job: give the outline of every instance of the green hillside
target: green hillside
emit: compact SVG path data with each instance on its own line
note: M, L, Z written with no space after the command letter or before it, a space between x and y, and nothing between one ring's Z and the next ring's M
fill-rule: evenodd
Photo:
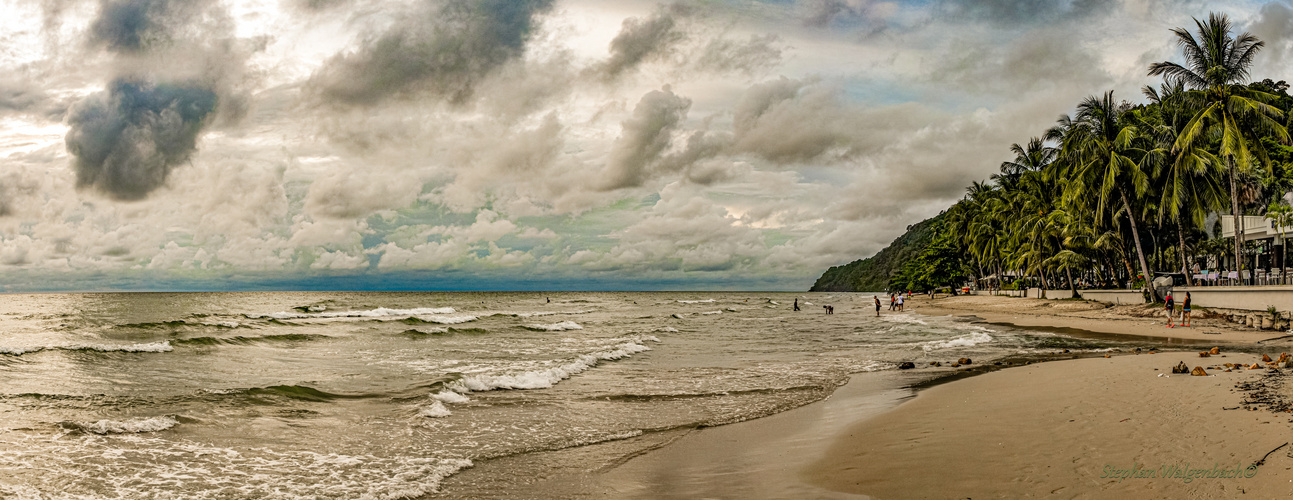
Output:
M908 227L908 231L896 239L888 246L870 258L862 259L843 265L830 268L815 282L810 291L852 292L857 291L881 291L886 289L891 277L899 272L904 263L917 257L932 240L934 236L934 228L943 215L941 214Z

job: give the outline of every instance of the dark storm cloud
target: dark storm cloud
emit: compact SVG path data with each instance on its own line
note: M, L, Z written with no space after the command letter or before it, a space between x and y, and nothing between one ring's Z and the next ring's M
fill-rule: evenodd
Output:
M607 78L613 78L644 63L668 56L675 47L687 37L678 27L679 20L692 12L689 8L676 4L660 8L648 18L628 18L623 21L620 32L610 43L610 57L594 69Z
M68 150L74 156L78 187L93 187L118 200L134 200L142 198L162 185L173 167L187 160L196 149L196 139L217 105L217 95L211 90L201 85L154 85L138 81L116 80L109 84L108 89L93 95L77 104L69 113L68 121L71 128L65 139Z
M1029 32L1007 43L995 43L969 40L953 41L939 57L930 59L931 70L927 80L955 85L961 91L992 92L1015 96L1021 89L1036 90L1042 88L1068 88L1099 89L1111 84L1111 77L1094 48L1075 44L1067 37L1056 36L1054 32Z
M1094 15L1108 14L1118 7L1116 0L1067 0L1047 1L1025 0L938 0L934 7L937 16L950 21L964 21L968 20L983 21L1004 24L1041 24L1074 19L1079 19Z
M450 0L436 9L427 9L363 44L359 50L336 55L311 77L311 83L322 98L334 102L352 105L371 105L393 96L427 90L457 103L467 99L481 80L494 69L522 55L537 23L537 17L551 9L553 0Z
M846 147L851 143L852 136L865 127L858 123L840 97L838 89L817 85L811 81L800 81L783 78L755 85L743 95L734 112L734 128L737 150L753 153L771 161L782 164L810 161L837 147Z
M661 155L671 147L674 132L679 129L691 105L691 100L674 94L666 85L662 90L648 92L640 100L633 111L633 115L622 123L622 133L613 146L608 161L606 175L601 187L606 190L640 186L654 174Z
M1251 33L1267 44L1258 59L1258 66L1265 65L1269 68L1273 66L1277 68L1288 63L1286 59L1293 48L1293 7L1286 2L1273 2L1263 5L1249 28ZM1285 76L1272 74L1275 79L1287 79Z
M164 44L186 25L193 16L201 12L212 0L101 0L99 13L89 28L89 42L95 46L101 46L116 53L138 53L156 44Z

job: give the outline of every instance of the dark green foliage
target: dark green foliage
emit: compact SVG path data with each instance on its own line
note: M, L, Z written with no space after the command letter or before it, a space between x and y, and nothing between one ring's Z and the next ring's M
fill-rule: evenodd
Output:
M858 260L845 265L829 268L816 282L809 291L849 292L854 291L881 291L886 289L891 279L898 274L904 264L919 256L935 237L935 227L943 218L943 214L910 226L907 232L893 241L890 245L870 258Z
M965 252L958 248L956 240L946 230L946 226L940 223L935 225L933 241L916 257L905 262L900 269L898 274L892 277L887 290L896 291L908 291L923 292L944 287L956 287L964 283L970 273Z

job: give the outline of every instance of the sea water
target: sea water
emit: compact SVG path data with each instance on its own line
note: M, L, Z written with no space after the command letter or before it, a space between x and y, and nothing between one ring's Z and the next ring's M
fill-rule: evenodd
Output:
M872 294L816 293L479 293L251 292L225 293L34 294L0 296L0 498L412 498L491 494L446 480L472 467L478 483L505 483L542 476L555 451L622 445L613 456L630 456L655 434L758 418L824 399L854 374L895 370L901 361L915 361L926 371L930 362L972 357L978 364L1011 355L1067 349L1102 349L1112 345L981 324L964 317L933 317L886 311L875 317ZM605 467L606 454L564 453L561 466L590 471Z

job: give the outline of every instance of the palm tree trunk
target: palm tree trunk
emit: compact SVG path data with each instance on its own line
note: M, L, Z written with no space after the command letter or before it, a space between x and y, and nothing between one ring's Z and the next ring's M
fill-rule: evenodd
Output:
M1234 230L1234 253L1238 276L1243 280L1243 272L1244 264L1242 256L1243 232L1241 226L1241 218L1239 210L1239 202L1237 188L1237 168L1234 162L1233 156L1227 156L1227 162L1229 171L1233 226Z
M1078 298L1079 294L1077 288L1076 283L1074 282L1070 267L1066 266L1065 268L1066 276L1068 280L1072 294L1071 298Z
M1177 220L1179 244L1178 250L1179 249L1182 266L1182 271L1186 278L1187 282L1187 286L1193 286L1192 276L1188 266L1186 256L1185 241L1183 235L1183 226L1180 222L1178 214Z
M1119 189L1119 193L1123 202L1131 228L1134 242L1145 283L1145 288L1149 295L1152 302L1156 302L1158 298L1151 284L1152 276L1147 265L1145 257L1142 249L1139 235L1134 216L1128 199L1124 190Z

